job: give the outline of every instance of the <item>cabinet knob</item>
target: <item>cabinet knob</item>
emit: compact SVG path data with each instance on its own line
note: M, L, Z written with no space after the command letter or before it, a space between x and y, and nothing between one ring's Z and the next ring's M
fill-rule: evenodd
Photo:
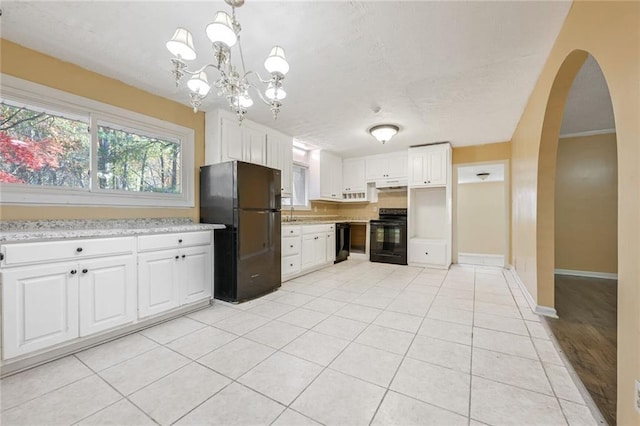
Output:
M294 233L294 231L292 230L290 230L290 234Z
M181 257L182 257L183 259L187 256L183 254Z
M176 254L175 259L179 259L179 256L177 255Z
M313 239L317 240L319 238L317 236Z
M293 267L293 264L290 264L290 267Z
M180 239L179 238L178 243L182 243L183 241L184 240Z
M81 251L82 253L83 249L82 247L78 247L76 250L76 252L80 253Z
M70 273L71 275L75 275L77 272L77 270L73 269L75 270L71 270Z
M293 248L294 246L295 245L290 245L290 248Z
M84 274L88 273L88 268L87 270L86 268L82 270L83 275Z
M430 253L426 252L425 251L425 255L428 255Z

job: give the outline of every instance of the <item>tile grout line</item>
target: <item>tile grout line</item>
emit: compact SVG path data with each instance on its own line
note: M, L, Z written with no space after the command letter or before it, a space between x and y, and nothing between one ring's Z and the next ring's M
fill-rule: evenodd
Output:
M474 266L473 293L473 302L474 310L472 315L471 334L471 349L470 354L469 377L469 390L468 413L468 425L472 424L471 423L472 400L473 378L473 364L474 346L475 348L474 341L475 313L476 294L477 276L477 272Z
M109 405L86 416L76 422L78 423L84 420L93 415L94 415L119 402L123 399L130 403L155 423L159 425L159 423L140 407L132 401L125 395L114 386L110 383L96 371L94 370L88 365L74 354L73 356L77 358L79 362L80 362L92 371L98 378L122 397L122 398Z

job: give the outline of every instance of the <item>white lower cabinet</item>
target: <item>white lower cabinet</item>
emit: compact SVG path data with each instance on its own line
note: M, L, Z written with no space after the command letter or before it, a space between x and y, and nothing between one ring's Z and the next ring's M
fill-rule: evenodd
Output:
M431 240L425 239L414 238L409 240L409 262L425 266L448 267L447 260L447 246L446 241Z
M179 278L178 273L180 257L176 250L163 250L165 251L152 252L140 254L138 258L138 314L141 318L161 313L168 310L178 307L180 304L179 293Z
M212 231L152 235L137 237L137 247L143 253L136 253L136 237L52 241L3 244L0 248L0 274L2 285L2 359L6 360L57 346L74 343L81 338L134 323L140 319L165 312L183 305L211 299L213 286ZM45 258L38 255L46 252Z
M70 262L52 265L15 268L2 274L3 357L6 359L55 345L78 337L79 326L78 309L78 286L77 263Z
M282 236L282 273L283 281L325 265L335 260L335 224L323 224L321 225L300 225L296 226L288 225L283 226Z
M162 313L171 309L212 297L212 254L210 241L207 245L198 245L191 247L183 247L182 244L188 243L188 239L178 234L174 236L169 235L168 241L175 241L175 249L151 251L138 254L138 317L143 318ZM155 237L140 237L141 247L145 238L151 239ZM159 247L166 247L166 245L155 242ZM148 249L152 249L154 244L147 244ZM195 242L203 239L191 239Z
M80 328L79 333L81 337L102 331L132 322L136 319L136 263L133 255L110 258L90 260L80 263L78 268L79 282L79 308Z

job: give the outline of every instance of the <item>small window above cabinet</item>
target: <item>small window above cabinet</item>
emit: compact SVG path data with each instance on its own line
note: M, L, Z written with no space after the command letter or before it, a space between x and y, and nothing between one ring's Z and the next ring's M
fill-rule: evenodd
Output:
M448 183L449 165L451 153L451 148L448 143L409 148L409 170L408 183L410 187L446 186Z

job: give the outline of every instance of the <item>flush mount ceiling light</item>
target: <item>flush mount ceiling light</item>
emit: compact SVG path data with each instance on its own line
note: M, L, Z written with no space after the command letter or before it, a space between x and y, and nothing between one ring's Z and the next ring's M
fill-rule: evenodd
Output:
M395 125L391 124L384 124L380 125L377 125L370 128L369 131L373 137L383 144L391 139L395 135L399 132L399 127Z
M483 181L487 179L489 177L490 173L488 172L479 172L481 173L477 173L476 175L479 179Z
M258 96L271 110L275 120L286 94L282 86L282 81L289 70L289 65L285 57L284 48L275 45L263 64L270 75L270 79L264 79L255 71L246 71L240 41L241 26L235 15L235 9L243 5L245 0L224 0L232 9L231 17L224 11L216 12L213 21L207 25L205 31L212 44L214 62L193 71L188 70L185 62L196 59L192 34L184 28L178 28L170 41L166 43L167 48L174 56L171 60L176 87L186 73L192 77L186 82L194 112L198 110L203 98L210 92L211 88L205 68L211 67L216 69L221 77L212 84L218 90L218 96L225 97L241 123L249 107L254 104L249 92L250 88L257 92ZM231 63L231 48L236 44L238 48L241 66L240 71ZM265 84L266 88L264 93L257 87L257 83ZM255 82L250 82L248 76L253 75Z

